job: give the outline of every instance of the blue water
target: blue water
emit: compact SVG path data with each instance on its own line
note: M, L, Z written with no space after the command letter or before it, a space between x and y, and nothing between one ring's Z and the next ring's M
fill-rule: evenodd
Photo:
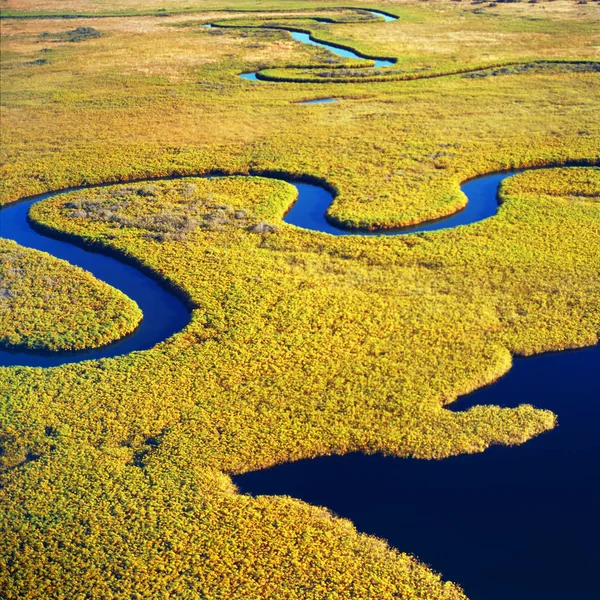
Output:
M496 214L498 209L498 193L501 181L521 171L512 171L484 176L465 183L460 187L468 199L467 206L463 210L444 218L411 227L370 231L343 229L329 222L326 217L326 212L333 199L331 194L325 188L305 183L294 183L298 190L300 200L294 204L284 218L284 222L306 229L328 233L332 235L357 235L392 236L451 228L472 223L486 219Z
M243 492L294 496L316 505L325 505L341 516L351 519L359 530L385 538L400 550L412 553L464 587L471 600L586 600L598 597L600 485L599 481L600 447L600 346L585 349L515 360L512 370L498 382L464 397L452 405L452 410L465 410L480 403L513 406L526 402L555 411L559 417L559 427L518 447L495 447L483 453L438 461L422 461L356 454L301 461L235 477L235 482ZM49 194L8 206L0 212L0 236L49 253L83 268L136 301L145 316L135 333L109 346L88 352L44 354L0 350L0 366L26 365L48 367L71 362L111 357L151 348L182 329L189 322L190 313L181 300L134 267L114 258L36 233L26 220L30 204L56 194ZM333 196L320 186L292 181L300 196L285 218L286 223L335 235L401 235L465 225L494 216L498 208L497 193L500 182L511 174L503 173L476 179L461 186L470 201L464 210L450 217L411 228L369 232L344 230L329 223L324 216ZM366 58L353 51L310 39L308 34L290 31L296 41L320 46L344 58ZM376 69L394 64L391 59L375 59ZM256 73L244 73L239 77L256 82ZM395 18L377 11L368 11L392 22ZM336 102L333 97L304 103Z
M382 17L385 22L390 22L398 20L398 17L394 16L390 14L375 10L367 10L366 12L370 13L378 17Z
M388 58L372 57L361 54L349 48L342 47L336 44L319 41L314 39L311 34L294 30L293 28L277 27L277 29L288 31L293 39L301 43L317 46L323 48L340 57L350 59L366 59L375 61L372 68L378 69L391 66L396 63L396 59ZM385 22L389 22L397 20L398 18L375 10L368 10L367 12L379 17L383 18ZM244 80L257 81L256 72L251 73L243 73L238 76ZM315 18L320 22L333 22L331 19Z
M191 314L180 299L136 268L110 256L41 234L34 230L26 217L32 204L57 195L59 192L47 194L12 204L0 210L0 237L11 239L24 246L44 251L85 269L101 280L122 291L138 304L144 315L142 322L134 333L112 344L101 348L77 352L41 353L0 350L0 366L37 366L46 367L87 360L106 358L149 349L181 330L189 321ZM337 235L393 236L449 228L476 222L493 216L498 211L498 191L500 182L516 172L489 175L465 183L461 188L469 200L465 209L448 217L416 226L396 229L368 231L343 229L331 224L324 215L334 198L329 191L318 185L291 180L286 180L297 189L298 198L284 218L284 222L306 229Z
M511 371L500 381L460 399L452 405L452 410L465 410L480 403L514 407L524 402L553 410L559 417L559 427L519 447L495 447L482 454L456 457L442 461L422 461L355 454L301 461L235 477L235 482L242 491L254 494L287 495L330 508L338 515L351 519L360 531L383 537L400 550L412 553L464 587L471 600L562 600L594 597L599 560L600 510L600 345L582 350L547 354L531 358L517 358ZM467 182L461 188L470 200L464 210L445 219L416 227L392 231L374 232L370 235L395 235L467 225L490 217L497 213L499 184L515 172L490 175ZM336 235L364 235L364 232L348 231L332 226L323 215L331 200L324 188L303 189L303 201L294 205L286 217L286 222Z
M289 31L293 39L299 42L324 48L336 55L344 58L355 59L366 59L370 57L360 54L350 49L340 47L334 44L318 41L312 38L310 34L290 30L286 30ZM393 65L396 61L392 59L383 59L373 57L374 63L374 68L387 67Z
M257 494L285 494L328 508L353 521L359 530L388 539L397 548L414 554L443 573L445 577L463 585L471 600L563 600L595 597L599 559L600 463L600 346L515 360L513 369L497 383L464 397L451 406L453 410L466 410L477 403L515 406L525 402L553 410L559 417L560 427L516 448L496 447L478 455L461 456L437 462L354 454L301 461L235 477L242 491ZM117 259L36 233L27 222L27 211L33 203L56 195L49 194L10 205L0 211L0 235L83 267L137 302L145 316L137 332L110 346L88 352L44 354L0 351L0 365L49 366L119 355L150 348L185 327L191 315L182 302L143 273ZM445 219L408 229L368 232L342 230L332 225L323 217L334 196L318 185L290 181L298 189L298 199L286 216L285 222L307 229L338 235L401 235L465 225L491 217L497 212L499 183L514 173L494 174L467 182L461 188L469 200L466 209Z

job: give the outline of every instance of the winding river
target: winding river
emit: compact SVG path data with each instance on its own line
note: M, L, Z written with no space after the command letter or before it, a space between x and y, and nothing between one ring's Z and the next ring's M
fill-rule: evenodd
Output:
M0 350L0 366L26 366L49 367L68 363L105 358L146 350L165 340L185 327L190 320L190 312L182 300L133 264L128 264L119 256L109 255L82 245L78 246L71 240L58 239L37 231L28 218L28 211L33 204L80 188L75 188L24 199L0 209L0 237L11 239L23 246L43 251L87 270L100 280L119 289L138 304L144 315L140 325L132 334L104 347L76 352L55 352L49 353L25 351ZM367 232L340 228L328 222L324 214L335 197L325 188L315 184L286 179L297 191L297 200L284 218L285 222L307 229L337 235L399 235L445 228L476 222L494 215L498 208L497 194L500 182L513 173L491 175L463 184L462 189L470 201L464 210L443 219L408 228Z
M600 485L597 478L600 461L600 411L598 377L600 346L516 360L511 372L494 384L464 397L452 406L452 410L465 410L476 403L514 406L526 402L556 411L561 426L518 447L495 447L482 454L455 457L441 461L421 461L354 454L301 461L234 477L242 492L257 494L285 494L327 507L354 522L359 530L388 539L392 545L411 552L443 573L445 577L462 584L471 600L590 600L598 589ZM0 211L0 236L49 253L85 269L135 300L145 316L135 333L107 347L75 353L0 352L0 365L50 367L73 362L111 357L149 349L186 327L191 313L182 300L119 255L110 255L37 232L26 217L31 205L65 191L22 200ZM411 228L371 232L345 230L332 225L324 215L334 196L324 187L300 181L289 181L298 190L298 199L284 219L288 224L333 235L402 235L466 225L491 217L497 212L499 183L514 173L491 174L463 184L462 191L469 197L466 209L450 217ZM325 45L301 34L291 32L297 40ZM343 50L326 44L337 54Z
M34 204L64 192L54 192L30 198L8 205L0 210L0 237L11 239L23 246L43 251L89 271L98 279L120 290L137 303L143 314L142 322L133 333L111 344L100 348L74 352L40 352L0 350L0 366L25 366L48 367L86 360L114 357L135 351L146 350L165 340L185 327L190 319L190 313L183 301L136 267L125 263L122 258L116 258L67 241L53 238L37 232L28 220L28 210Z
M383 537L399 548L407 549L465 587L471 600L545 600L586 597L595 584L598 561L600 490L597 475L600 458L600 410L597 373L600 362L600 346L515 360L513 368L501 381L458 400L451 410L463 410L474 404L516 405L526 402L554 410L560 417L560 427L516 448L495 447L482 454L455 457L441 461L422 461L355 454L301 461L234 477L242 492L257 494L285 494L328 507L338 514L351 519L359 530ZM150 348L185 327L191 315L182 300L136 267L111 256L36 232L26 216L32 204L65 192L55 192L8 205L0 213L0 235L22 245L44 251L83 268L137 301L145 316L135 333L104 348L74 353L0 352L0 366L50 366L120 355ZM451 216L413 228L368 232L341 229L328 222L324 215L334 196L323 187L299 181L288 181L298 190L298 199L283 220L292 225L333 235L400 235L466 225L491 217L497 212L499 183L515 173L496 173L464 183L461 189L469 197L466 209Z
M276 29L289 32L292 38L298 42L323 48L329 51L334 55L349 59L371 60L375 64L370 68L377 69L391 66L398 62L393 58L388 58L374 57L362 54L347 47L328 42L324 42L313 37L311 33L294 28L279 26L264 26L265 29ZM398 20L398 18L389 14L380 11L368 10L367 12L379 18L383 18L385 22L389 22ZM258 81L260 77L260 71L253 71L255 72L241 73L239 77L246 80L254 81ZM319 103L335 101L335 99L327 99L305 102L306 104L315 103ZM331 20L315 19L321 22L335 22Z

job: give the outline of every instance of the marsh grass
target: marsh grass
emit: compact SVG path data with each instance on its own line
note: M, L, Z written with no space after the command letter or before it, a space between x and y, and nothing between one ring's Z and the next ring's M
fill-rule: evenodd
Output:
M21 248L12 242L1 241L0 249L0 345L9 348L50 351L71 351L102 346L119 339L135 330L142 318L141 311L135 303L120 292L101 282L86 272L38 251Z

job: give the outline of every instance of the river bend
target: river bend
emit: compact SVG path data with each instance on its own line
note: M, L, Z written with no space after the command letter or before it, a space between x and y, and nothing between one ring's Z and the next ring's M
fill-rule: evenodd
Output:
M134 265L124 262L123 258L108 250L104 252L38 232L28 220L28 211L33 204L66 192L44 194L7 205L0 212L0 236L14 241L23 246L43 251L88 271L100 280L120 290L137 303L143 313L143 320L133 333L107 346L76 352L41 352L10 350L0 350L0 366L25 366L50 367L68 363L107 358L149 349L183 329L190 320L190 311L179 297ZM286 223L311 230L336 235L402 235L451 227L476 222L494 215L498 208L498 189L501 181L512 173L490 175L464 184L462 188L469 201L465 209L446 218L413 227L393 230L367 231L343 229L331 224L325 214L334 197L325 187L291 179L287 181L297 189L298 198L284 219Z

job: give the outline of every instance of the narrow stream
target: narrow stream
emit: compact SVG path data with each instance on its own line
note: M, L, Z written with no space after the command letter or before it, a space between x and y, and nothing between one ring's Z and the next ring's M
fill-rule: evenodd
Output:
M310 100L309 100L298 102L298 104L303 104L307 105L316 104L324 104L340 102L338 98L328 97L330 98L321 98Z
M274 26L270 28L286 31L290 34L293 39L298 42L323 48L340 57L348 59L367 60L372 60L375 64L370 68L375 69L388 67L394 65L397 61L393 58L374 57L360 53L349 48L334 43L321 41L314 38L311 33L292 28L291 27ZM398 18L389 14L373 10L368 10L368 12L378 17L382 17L385 22L396 21ZM260 71L240 73L239 78L251 81L260 81L257 75ZM316 19L321 22L334 22L330 20ZM215 25L207 24L208 28ZM263 26L267 30L270 26ZM324 102L323 98L320 102Z

